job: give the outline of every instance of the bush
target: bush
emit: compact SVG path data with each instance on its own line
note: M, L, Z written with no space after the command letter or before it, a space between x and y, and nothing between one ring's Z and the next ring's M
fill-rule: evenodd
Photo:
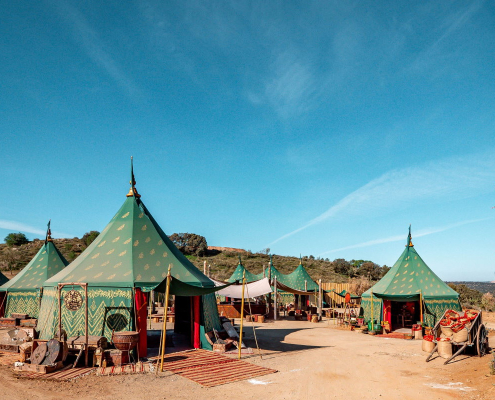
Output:
M5 238L5 243L9 246L17 246L28 243L29 241L24 234L19 232L20 233L9 233Z
M82 238L83 242L88 246L97 238L100 232L96 231L92 231L85 233Z
M175 233L168 237L182 253L186 255L190 255L203 256L207 254L207 243L205 237L195 234L191 233Z

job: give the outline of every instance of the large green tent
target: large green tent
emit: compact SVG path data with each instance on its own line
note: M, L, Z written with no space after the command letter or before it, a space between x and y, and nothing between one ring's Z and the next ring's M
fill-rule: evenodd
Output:
M64 269L68 263L64 257L59 251L52 240L50 232L50 225L44 243L38 252L26 266L12 279L0 286L0 291L6 293L7 297L5 311L5 316L10 317L12 313L20 313L27 314L33 318L38 318L43 286L46 280Z
M372 316L377 321L382 321L384 317L384 302L419 302L421 297L423 304L424 322L432 327L447 309L461 310L459 302L459 294L452 289L437 276L427 265L418 254L412 243L410 229L406 247L397 261L384 277L371 288L362 294L361 308L366 320L370 320ZM373 302L373 314L371 311Z
M178 250L156 222L141 200L134 186L134 177L132 172L131 189L124 203L112 219L90 246L74 261L65 269L44 283L44 292L38 324L41 328L41 338L52 338L58 327L58 285L64 283L88 283L89 334L105 336L110 339L113 330L131 330L137 325L134 320L136 311L136 291L147 292L154 290L164 290L167 272L169 268L174 284L171 293L176 295L176 308L180 297L201 295L201 344L209 348L203 333L214 329L221 330L215 298L212 293L216 290L213 282L201 272ZM76 311L71 311L62 305L62 326L69 336L84 334L85 324L85 307L81 307ZM78 285L69 285L62 289L62 299L71 288L85 294ZM178 316L176 311L176 329Z

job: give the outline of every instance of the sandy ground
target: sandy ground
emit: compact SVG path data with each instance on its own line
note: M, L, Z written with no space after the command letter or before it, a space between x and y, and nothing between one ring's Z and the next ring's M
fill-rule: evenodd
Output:
M256 355L242 357L247 361L278 370L278 373L211 388L205 388L185 378L166 373L156 377L152 375L131 375L106 377L88 376L72 382L62 382L38 381L15 378L9 367L0 366L0 398L21 399L133 399L223 399L227 398L248 399L383 399L387 400L404 399L495 399L495 376L489 375L488 364L492 357L460 356L452 363L445 366L441 358L425 363L426 353L421 351L421 341L412 341L380 338L339 329L330 320L316 324L304 321L285 321L257 324L258 341L263 351L263 359ZM484 319L488 328L495 329L495 317L487 314ZM248 325L246 331L246 344L254 346L252 330ZM495 332L492 332L491 343L495 342Z

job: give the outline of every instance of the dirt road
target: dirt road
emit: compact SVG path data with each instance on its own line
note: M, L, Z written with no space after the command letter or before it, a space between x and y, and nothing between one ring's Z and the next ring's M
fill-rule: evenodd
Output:
M205 388L182 377L167 373L157 377L153 375L135 375L104 377L90 376L75 381L58 383L14 378L10 368L0 367L0 397L14 399L130 399L134 400L147 399L290 399L382 399L387 400L404 399L495 399L495 376L489 375L488 364L492 356L479 357L461 356L449 365L444 366L441 357L425 364L426 353L421 352L421 342L379 338L339 329L331 322L314 323L298 321L279 321L258 325L257 332L260 346L263 350L263 360L257 355L244 357L250 362L278 370L280 372L253 379L210 388ZM246 344L254 346L250 329L246 328ZM488 326L494 328L495 323L489 322Z

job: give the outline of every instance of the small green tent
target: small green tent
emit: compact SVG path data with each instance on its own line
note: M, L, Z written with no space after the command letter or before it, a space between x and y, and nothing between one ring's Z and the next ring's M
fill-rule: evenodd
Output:
M318 284L312 279L305 268L302 263L302 258L300 258L300 264L291 274L285 275L285 279L283 283L287 286L296 290L304 291L309 292L318 292L319 288Z
M243 266L241 261L241 257L239 255L239 262L236 268L230 277L227 281L228 282L235 283L233 282L240 281L238 282L242 284L243 274L245 278L247 283L253 282L263 278L258 278L258 275L254 274L249 271Z
M385 314L389 312L387 304L395 302L419 302L422 298L423 322L432 327L447 309L461 310L459 302L459 294L452 289L437 276L427 265L418 254L412 243L410 228L405 250L393 266L382 279L371 288L362 294L361 311L367 321L373 317L377 322L387 320L388 316L384 314L384 303L385 307Z
M38 318L43 285L45 281L65 268L68 263L52 241L49 221L46 238L44 243L38 252L28 264L12 279L0 286L0 291L6 293L7 297L5 311L5 316L10 317L12 313L18 313L27 314L33 318Z

